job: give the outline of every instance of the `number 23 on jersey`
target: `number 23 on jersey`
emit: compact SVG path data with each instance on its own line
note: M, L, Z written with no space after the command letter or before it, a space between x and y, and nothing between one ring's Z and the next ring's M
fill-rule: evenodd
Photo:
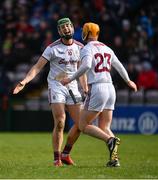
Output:
M94 72L95 71L97 73L103 72L107 71L105 72L110 72L111 66L111 54L107 53L102 53L104 54L98 53L97 52L94 56L94 58L97 62L95 66Z

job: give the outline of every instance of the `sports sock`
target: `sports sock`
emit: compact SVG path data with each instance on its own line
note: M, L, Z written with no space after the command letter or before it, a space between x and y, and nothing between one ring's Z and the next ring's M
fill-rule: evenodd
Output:
M106 143L109 145L109 143L110 145L113 139L113 137L110 137L107 141Z
M65 154L69 154L72 148L72 145L68 144L66 144L64 148L62 153Z
M54 154L54 161L59 160L60 160L60 152L59 151L55 151Z

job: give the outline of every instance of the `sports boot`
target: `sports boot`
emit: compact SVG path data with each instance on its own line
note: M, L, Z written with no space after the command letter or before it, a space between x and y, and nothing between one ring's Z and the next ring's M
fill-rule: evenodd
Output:
M69 154L63 154L62 152L61 156L61 160L64 164L69 165L75 165L75 164L71 158Z
M120 145L120 139L117 137L113 137L109 139L107 143L108 148L110 152L110 159L108 163L107 164L108 167L119 167L120 165L118 158L118 145Z

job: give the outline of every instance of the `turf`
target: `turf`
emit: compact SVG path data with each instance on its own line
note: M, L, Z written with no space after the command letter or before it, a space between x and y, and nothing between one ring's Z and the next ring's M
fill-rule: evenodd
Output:
M52 166L52 161L53 157L52 156L51 133L0 133L0 178L17 179L15 178L30 179L32 178L37 179L45 179L49 178L54 179L60 178L65 179L109 179L116 178L114 179L133 178L137 179L139 178L143 179L144 178L158 178L158 135L147 136L139 135L119 135L122 141L119 151L120 156L121 168L109 168L105 167L105 163L107 162L108 158L108 151L103 142L97 139L92 138L85 135L82 135L74 147L72 152L72 156L74 160L78 165L74 167L66 166L58 168Z

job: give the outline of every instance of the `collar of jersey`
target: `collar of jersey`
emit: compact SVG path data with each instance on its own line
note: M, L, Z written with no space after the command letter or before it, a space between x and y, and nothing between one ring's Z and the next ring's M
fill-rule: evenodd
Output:
M62 37L60 40L62 44L66 45L67 46L71 46L74 42L74 38L71 44L66 44L62 41Z

